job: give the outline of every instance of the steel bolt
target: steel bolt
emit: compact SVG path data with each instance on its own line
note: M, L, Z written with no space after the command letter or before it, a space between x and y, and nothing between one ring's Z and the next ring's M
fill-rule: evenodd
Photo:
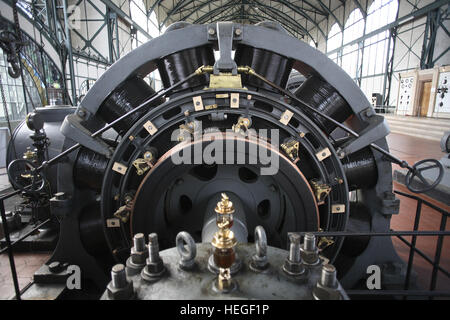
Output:
M127 273L130 277L140 271L146 264L146 260L148 256L148 251L145 244L145 237L143 233L138 233L134 235L133 240L134 245L131 249L131 253L130 257L126 260Z
M297 234L292 234L290 238L290 243L289 260L292 262L296 263L300 263L301 262L300 249L300 236Z
M303 265L300 250L300 235L296 234L290 234L290 249L289 254L284 263L283 268L284 272L291 276L297 277L305 274L305 268Z
M209 28L208 30L208 34L210 35L214 35L215 34L215 30L213 28Z
M144 235L143 233L139 233L135 235L133 239L134 243L134 247L136 251L137 252L141 252L145 251L145 240Z
M149 261L152 262L156 262L160 260L159 254L159 250L158 235L155 233L151 233L149 236L148 250L149 252Z
M48 265L48 267L50 271L50 272L54 273L58 273L62 271L62 266L60 262L56 261L53 262Z
M112 267L111 273L112 279L112 285L113 287L119 289L124 288L128 285L126 276L125 267L123 264L117 264Z
M122 264L117 264L112 267L111 272L112 281L107 285L107 298L111 300L126 300L131 298L134 296L134 292L133 283L127 279L126 270L125 266Z
M338 285L336 277L336 270L334 266L330 264L327 264L322 267L321 276L316 285L313 289L313 295L314 299L319 300L342 300L342 295L338 289Z
M327 264L322 267L322 270L320 282L324 287L331 288L336 288L337 286L336 272L336 268L331 264Z
M319 255L319 251L316 245L316 239L315 235L311 233L307 233L304 237L304 240L302 248L300 249L300 253L302 261L305 264L311 265L315 265L319 263L320 261Z
M238 29L235 29L235 34L236 36L240 36L242 34L242 30L240 28L236 28Z
M309 251L314 251L316 248L316 236L310 233L306 233L304 238L303 249Z
M163 262L159 254L159 250L158 237L156 233L151 233L148 238L149 238L148 249L148 253L149 257L146 261L146 265L142 271L141 274L144 280L152 281L160 277L164 273L165 269Z

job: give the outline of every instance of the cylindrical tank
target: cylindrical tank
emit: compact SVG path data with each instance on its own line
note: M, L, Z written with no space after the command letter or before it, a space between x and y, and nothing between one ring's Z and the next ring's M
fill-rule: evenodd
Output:
M43 129L50 142L48 146L48 157L51 158L55 157L63 151L63 145L66 138L62 134L60 131L61 124L66 116L75 112L76 108L69 106L64 105L60 106L55 106L38 108L34 111L40 115L44 123ZM33 131L29 129L24 119L17 127L14 131L8 146L6 158L7 166L8 166L10 162L16 159L22 159L28 147L32 147L33 141L29 138ZM49 166L47 169L46 176L52 188L53 193L57 192L57 166Z

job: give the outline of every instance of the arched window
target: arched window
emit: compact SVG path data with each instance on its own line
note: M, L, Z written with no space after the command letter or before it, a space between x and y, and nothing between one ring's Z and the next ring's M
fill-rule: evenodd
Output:
M362 70L362 75L361 88L367 97L371 97L372 93L378 93L382 94L385 79L384 75L386 71L386 62L388 58L392 56L393 47L392 42L389 46L389 32L387 29L364 41L364 54ZM396 18L398 7L398 0L374 0L367 12L366 33L369 33L382 27L394 21Z
M358 9L354 9L350 14L345 24L344 28L343 39L343 43L344 45L364 35L364 19L362 14L360 10Z
M147 16L144 3L143 0L132 0L129 2L130 8L130 14L134 22L139 25L143 29L148 31L148 25ZM143 35L140 31L137 31L136 36L136 41L132 43L133 47L132 49L136 48L147 41L147 37Z
M148 17L144 2L143 0L130 0L130 13L133 20L136 23L142 28L153 38L157 37L164 32L166 28L159 29L159 24L157 20L156 15L154 11ZM156 90L162 89L162 84L159 73L158 71L153 71L144 79ZM132 44L132 49L134 49L148 41L147 37L139 31L137 31L136 36Z
M338 24L336 22L331 28L329 34L328 33L327 48L327 52L331 51L341 46L342 44L342 32Z
M374 0L370 7L369 7L366 26L366 31L367 33L375 30L394 21L395 20L398 8L398 0Z
M360 49L358 44L354 44L345 46L342 53L342 61L341 66L351 77L355 79L359 77L358 71L361 64L362 53ZM350 42L363 36L364 32L364 24L365 22L362 13L358 8L352 11L347 20L344 27L343 37L343 41L344 45Z
M338 24L336 22L331 28L329 34L328 33L327 48L327 52L333 51L335 49L339 48L342 44L342 32ZM335 53L331 55L328 57L337 63L338 63L338 55L339 54Z

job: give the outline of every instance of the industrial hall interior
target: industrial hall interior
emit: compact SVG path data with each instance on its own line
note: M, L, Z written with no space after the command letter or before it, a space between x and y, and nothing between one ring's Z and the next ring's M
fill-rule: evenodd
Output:
M217 300L265 300L450 300L450 0L0 0L0 300ZM255 313L267 316L276 306L256 304L239 306L240 314ZM169 309L168 313L197 315L204 309Z

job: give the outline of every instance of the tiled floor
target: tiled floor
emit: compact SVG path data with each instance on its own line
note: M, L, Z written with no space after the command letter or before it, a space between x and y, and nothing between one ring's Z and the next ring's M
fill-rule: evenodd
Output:
M392 134L388 136L388 141L391 152L398 157L407 161L411 164L425 158L441 159L444 155L440 149L439 142L416 138L399 134ZM391 224L391 228L398 231L413 230L414 222L416 207L416 201L402 196L398 196L401 201L399 214L392 217ZM441 222L441 215L436 211L426 206L423 206L421 220L419 226L419 230L438 230ZM414 269L417 273L419 282L424 288L428 288L431 278L431 265L418 255L414 254ZM417 237L417 248L422 251L433 260L434 260L437 241L437 237ZM450 238L446 237L443 244L441 260L441 266L447 270L450 270ZM400 256L407 261L409 254L409 248L398 239L394 238L394 244ZM441 290L450 290L450 280L439 271L436 289ZM422 194L422 198L450 212L450 207L436 201ZM394 182L394 189L407 193L411 193L408 189L402 185ZM450 230L450 219L447 219L446 230ZM393 168L394 170L399 167L394 164ZM412 237L404 237L410 241Z
M42 252L38 253L14 253L14 259L18 276L19 288L22 289L30 282L35 271L38 270L41 265L47 261L50 256L50 252ZM14 288L11 274L8 253L0 254L0 299L8 299L14 295ZM5 168L0 168L0 194L7 193L11 191ZM14 208L13 203L16 198L11 198L4 202L7 209L9 208ZM3 235L2 230L0 233Z
M35 271L44 263L45 263L50 255L50 253L14 253L14 259L18 276L19 288L22 289L30 282ZM8 299L14 295L14 288L10 268L8 254L2 254L0 257L0 299Z
M395 155L412 163L424 158L431 158L440 159L443 155L440 150L439 143L437 142L415 138L398 134L390 134L388 138L390 149ZM15 256L15 261L19 278L19 284L22 289L30 280L33 274L48 258L51 253L17 253ZM415 205L415 201L399 196L401 200L400 214L392 217L392 228L399 231L406 230L412 230L414 221ZM11 278L9 266L8 254L4 254L0 256L0 299L5 299L13 295L14 291ZM429 281L431 274L431 266L416 254L414 258L415 263L414 268L418 275L419 282L424 287L428 286ZM436 230L439 226L440 220L440 216L434 211L424 207L420 227L421 230ZM417 247L425 252L424 253L433 258L436 245L436 237L424 237L417 240ZM450 239L446 239L442 251L441 265L450 271ZM410 251L399 239L394 239L394 243L401 257L406 260ZM450 280L441 274L438 277L437 289L444 289L449 290L450 286ZM407 191L405 187L395 183L394 188L400 191ZM440 205L440 204L426 197L425 199L435 204ZM447 231L450 227L450 221L447 224ZM446 210L450 210L450 207L445 207Z

